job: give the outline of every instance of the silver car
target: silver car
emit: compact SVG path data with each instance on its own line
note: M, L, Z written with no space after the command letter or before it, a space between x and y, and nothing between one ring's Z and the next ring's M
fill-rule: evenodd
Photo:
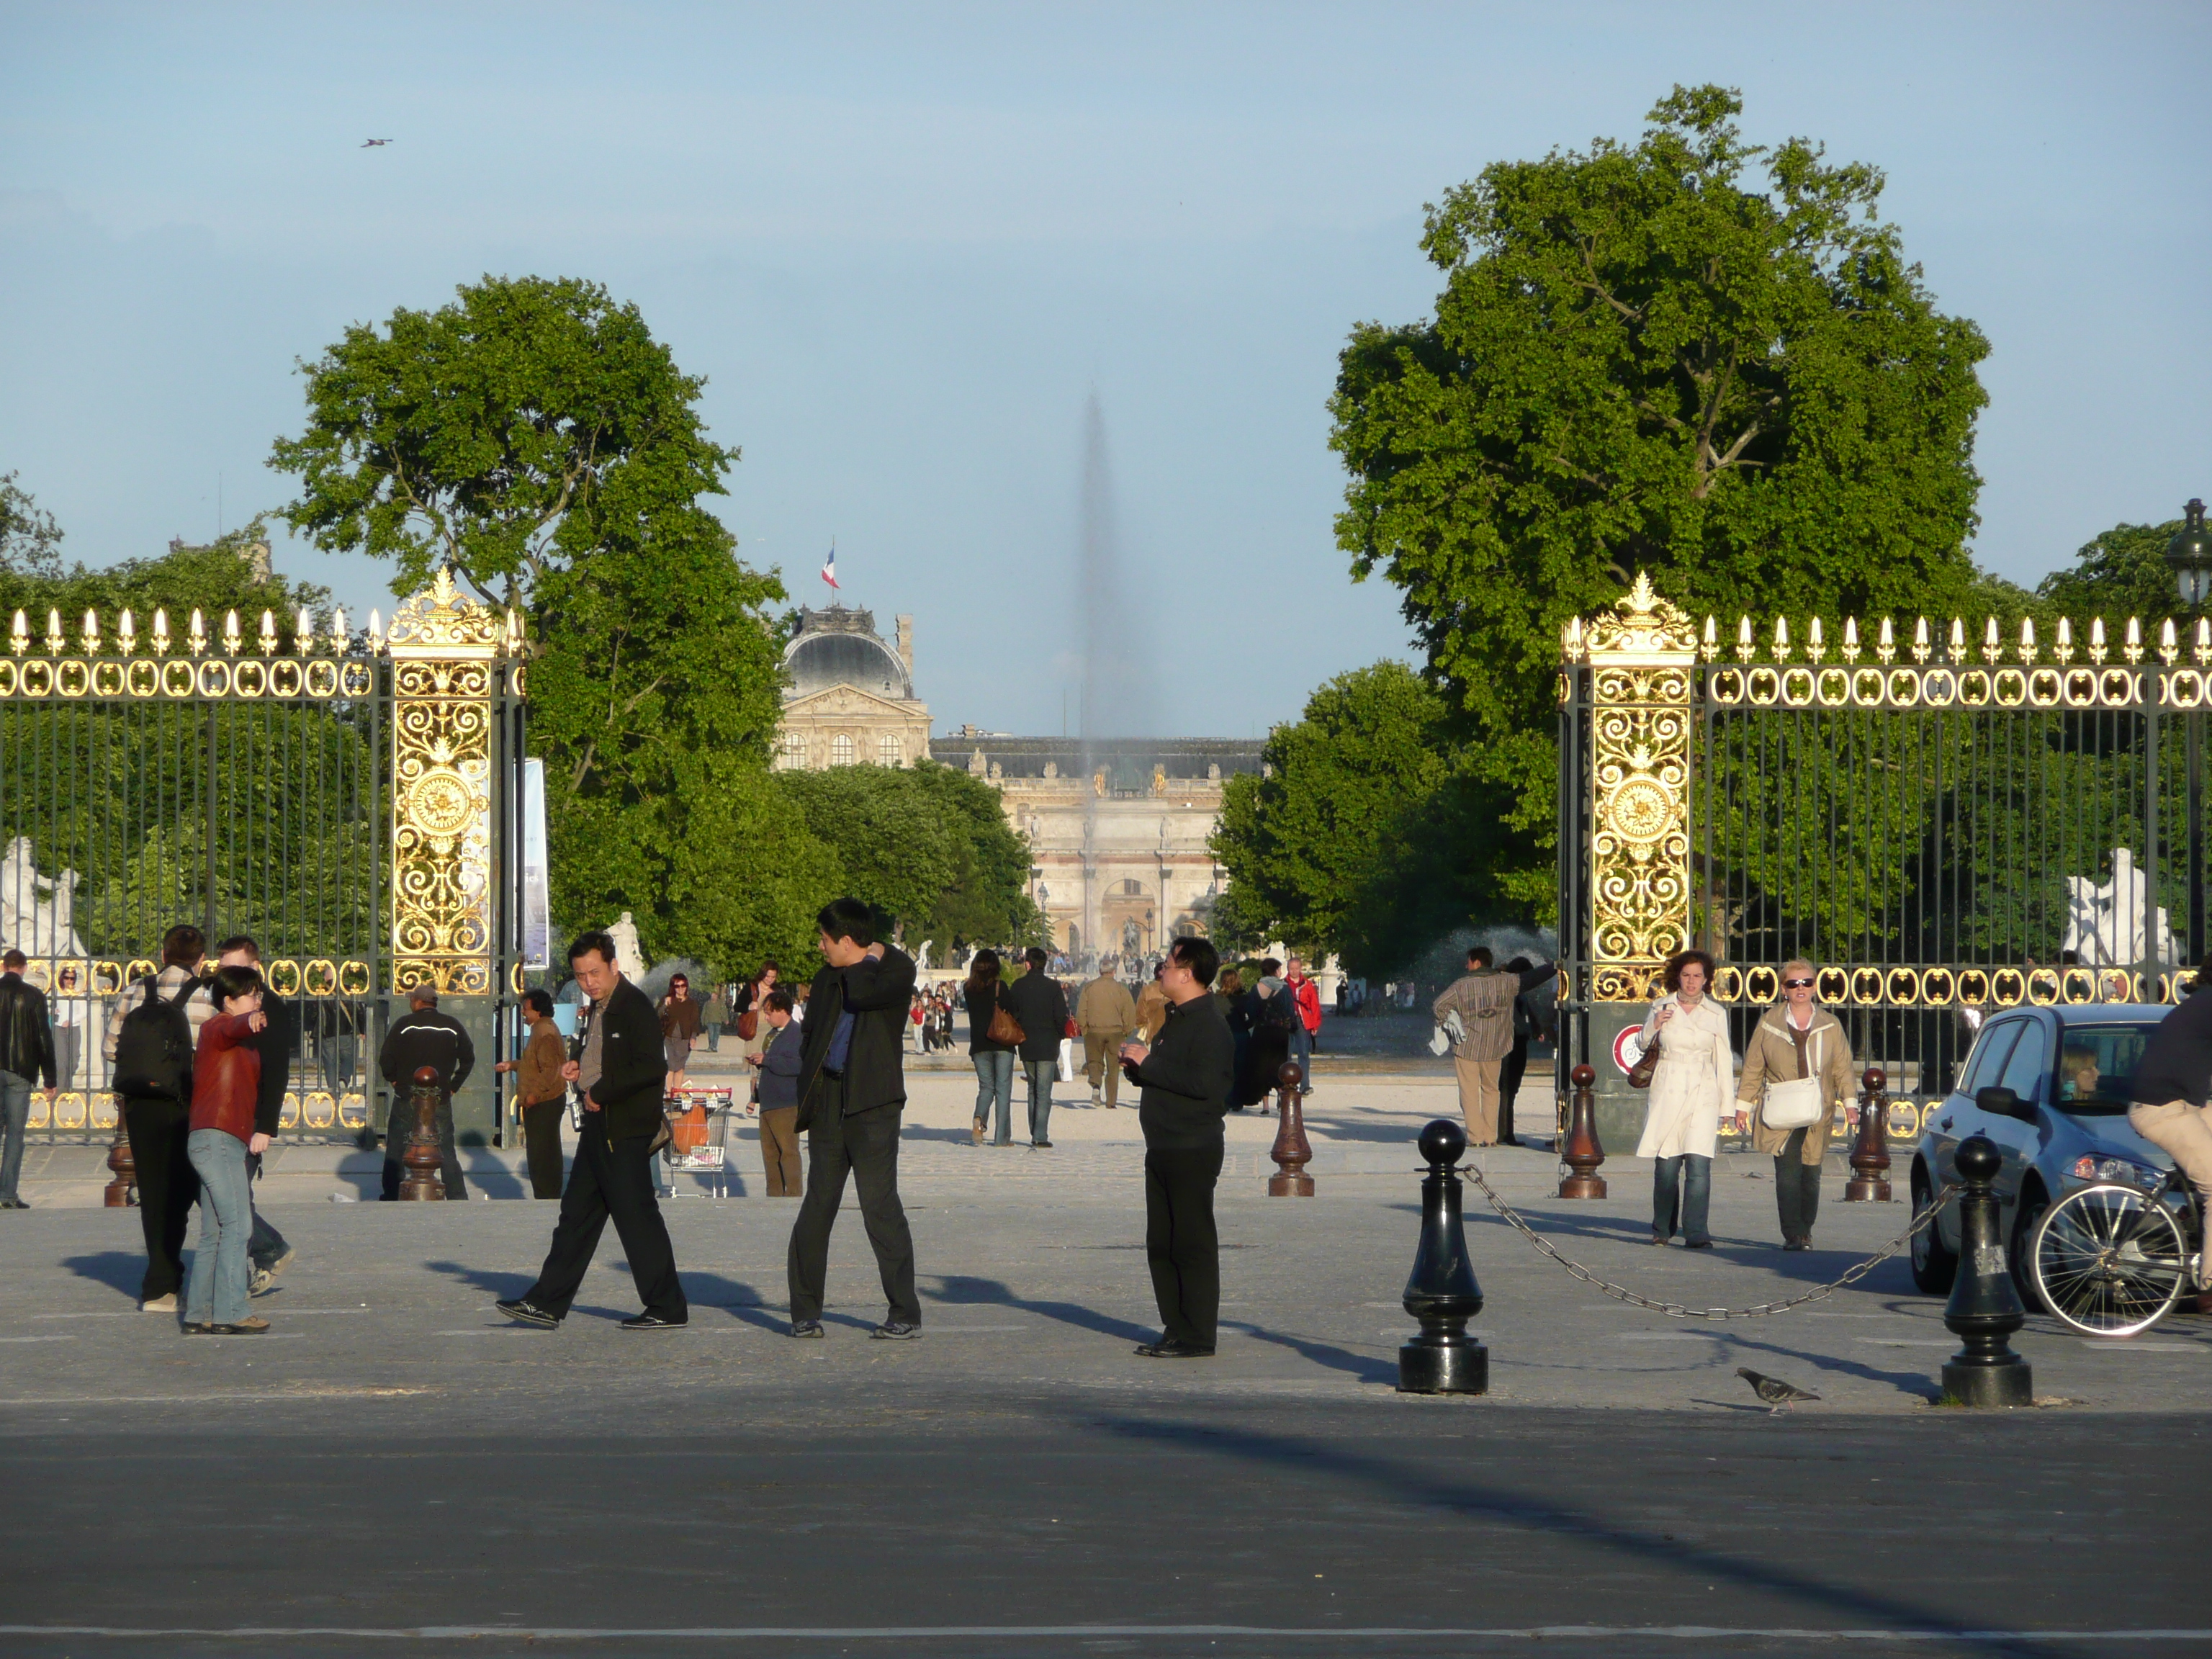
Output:
M1959 1086L1929 1113L1911 1165L1911 1192L1916 1214L1943 1183L1957 1180L1954 1158L1960 1143L1978 1133L1996 1145L2003 1160L1996 1181L2011 1271L2027 1307L2042 1307L2028 1272L2028 1241L2049 1204L2097 1181L2154 1184L2171 1166L2171 1158L2136 1134L2127 1121L2133 1074L2152 1031L2172 1009L2152 1005L2091 1005L2013 1009L1989 1018L1960 1070ZM1913 1242L1911 1266L1915 1284L1923 1293L1946 1294L1955 1276L1960 1235L1959 1208L1954 1200Z

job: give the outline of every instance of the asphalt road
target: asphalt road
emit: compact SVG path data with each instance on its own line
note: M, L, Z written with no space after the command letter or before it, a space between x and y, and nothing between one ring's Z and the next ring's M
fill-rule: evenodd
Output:
M1854 1653L2204 1651L2212 1642L2202 1507L2212 1447L2201 1419L2151 1414L1832 1419L1489 1408L1484 1402L1373 1397L1340 1405L1256 1397L1202 1408L1139 1389L1109 1403L999 1386L983 1376L963 1399L884 1389L872 1401L744 1391L545 1400L500 1436L459 1436L404 1399L361 1401L343 1432L296 1407L212 1401L153 1434L151 1406L0 1439L1 1651L23 1655L609 1651L920 1655L1798 1652L1822 1637Z

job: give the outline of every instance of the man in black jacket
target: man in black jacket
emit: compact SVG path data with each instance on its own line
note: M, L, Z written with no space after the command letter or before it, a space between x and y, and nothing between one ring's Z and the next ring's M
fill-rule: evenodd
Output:
M802 1204L789 1244L787 1264L793 1337L819 1339L830 1238L849 1173L857 1184L863 1218L889 1304L888 1318L871 1334L879 1340L918 1338L921 1322L911 1235L896 1189L896 1159L905 1093L902 1066L904 1033L917 972L910 957L877 940L870 907L848 896L831 902L817 916L823 963L811 988L798 1088L797 1130L807 1134L810 1165Z
M1175 1358L1210 1356L1215 1352L1219 1294L1218 1246L1212 1200L1224 1158L1224 1120L1234 1064L1234 1040L1218 1004L1206 991L1219 965L1217 950L1205 939L1186 937L1176 939L1158 977L1170 1005L1164 1024L1151 1045L1131 1042L1121 1049L1126 1076L1140 1088L1139 1117L1146 1141L1146 1249L1164 1329L1163 1340L1138 1346L1140 1356Z
M1064 988L1047 973L1048 957L1043 949L1033 946L1024 954L1028 969L1022 977L1005 988L1001 1000L1025 1034L1018 1051L1028 1083L1030 1126L1033 1148L1050 1148L1048 1125L1058 1057L1069 1014Z
M0 1114L4 1114L4 1150L0 1150L0 1209L27 1209L18 1191L32 1088L42 1076L50 1106L58 1093L58 1076L49 1012L44 993L21 978L28 961L20 950L9 949L0 961Z
M438 1012L436 990L422 984L410 992L410 1012L391 1026L380 1054L380 1070L394 1093L387 1125L380 1197L385 1201L396 1201L403 1176L402 1155L413 1127L413 1080L416 1071L427 1066L437 1073L440 1092L436 1117L445 1198L465 1202L468 1194L457 1152L451 1100L472 1071L475 1058L471 1039L459 1022Z
M552 1243L536 1282L523 1297L498 1303L499 1310L520 1322L552 1328L566 1317L611 1216L644 1306L641 1313L619 1322L625 1330L671 1330L688 1324L688 1306L657 1200L650 1146L663 1124L666 1067L659 1016L652 1000L619 972L612 936L597 930L579 935L570 947L570 968L586 1001L564 1076L583 1097L583 1120Z
M264 976L259 1009L266 1023L252 1040L260 1059L255 1130L273 1139L280 1131L282 1110L297 1045L297 1021L292 1010L269 987ZM263 1154L249 1153L247 1192L252 1222L247 1252L252 1267L249 1296L263 1296L295 1254L294 1249L252 1203L252 1182L260 1174ZM218 944L218 967L245 966L260 975L261 964L257 942L250 936L237 933ZM196 995L212 995L205 988Z

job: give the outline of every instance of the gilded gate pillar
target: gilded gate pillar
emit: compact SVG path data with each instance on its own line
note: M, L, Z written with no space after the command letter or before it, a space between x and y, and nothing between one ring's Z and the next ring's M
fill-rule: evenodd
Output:
M491 1062L496 1057L498 1001L513 951L502 945L514 924L504 896L514 876L502 826L509 814L504 778L514 758L500 717L520 687L522 642L516 618L459 592L449 569L441 567L431 586L402 603L382 643L391 659L390 989L395 1018L408 992L424 985L439 993L441 1009L469 1030L478 1056L476 1070L453 1100L456 1131L472 1142L495 1130L499 1115Z
M1657 994L1664 961L1689 944L1692 925L1689 818L1692 668L1698 655L1697 635L1688 618L1653 589L1640 572L1632 590L1589 625L1586 637L1591 692L1591 809L1588 881L1591 924L1590 1000L1595 1002L1641 1002Z

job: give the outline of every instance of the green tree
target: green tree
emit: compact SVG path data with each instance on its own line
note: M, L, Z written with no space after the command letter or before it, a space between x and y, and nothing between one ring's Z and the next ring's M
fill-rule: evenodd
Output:
M2072 617L2078 629L2085 629L2090 617L2103 616L2109 627L2119 627L2130 617L2140 617L2150 629L2166 617L2184 615L2172 568L2165 561L2166 548L2184 523L2179 518L2159 525L2119 523L2080 548L2074 566L2045 577L2035 591L2054 612Z
M58 549L64 534L51 513L40 509L33 497L18 485L16 472L0 473L0 572L33 576L58 577L61 573Z
M1443 697L1406 665L1386 661L1335 678L1313 693L1299 722L1274 729L1264 750L1266 770L1231 778L1212 848L1231 878L1216 923L1238 943L1278 936L1295 949L1340 952L1354 973L1382 974L1410 960L1437 936L1474 921L1523 916L1525 908L1483 889L1480 874L1496 834L1497 789L1472 777L1451 747L1449 712Z
M931 912L927 934L947 949L971 943L1025 945L1047 943L1042 918L1027 893L1030 861L1028 844L1007 823L1000 792L964 770L925 760L911 774L938 805L954 838L954 873Z
M276 441L270 464L301 479L284 520L325 550L362 550L396 560L395 592L414 592L443 562L487 601L526 610L540 653L531 667L531 749L546 761L555 920L572 931L631 910L649 954L695 956L731 972L772 954L799 971L813 957L812 913L838 890L843 867L777 786L768 756L779 709L780 662L769 608L786 597L777 577L744 566L728 532L704 507L738 453L709 441L696 406L704 380L682 374L637 311L588 282L487 277L437 312L397 311L383 329L359 325L304 372L308 420L302 436Z
M1361 325L1341 356L1331 441L1352 475L1337 532L1358 579L1379 570L1395 585L1464 733L1474 775L1506 788L1514 842L1498 850L1503 890L1547 911L1554 836L1553 681L1560 625L1613 599L1639 568L1692 614L1947 615L1964 605L1978 578L1963 545L1974 524L1973 420L1985 398L1974 369L1988 348L1972 323L1937 313L1894 228L1875 216L1883 176L1865 164L1828 165L1819 145L1794 138L1769 151L1741 142L1733 90L1678 88L1655 107L1642 141L1493 165L1427 210L1424 250L1446 276L1432 320L1409 325Z
M291 527L326 550L362 551L398 561L395 592L416 592L444 562L490 603L520 605L535 582L669 516L695 512L700 496L723 493L721 479L739 453L709 442L696 405L705 380L682 374L634 305L617 305L604 288L584 281L487 277L439 312L396 311L384 331L357 324L316 363L302 365L310 419L302 437L275 441L270 465L301 476L301 496L283 511Z
M260 518L205 546L193 546L175 539L166 553L149 558L130 558L99 569L76 563L64 569L57 553L62 533L46 515L40 515L51 534L41 538L0 537L0 622L23 610L34 638L43 633L50 612L57 612L73 638L87 610L98 612L103 630L112 635L123 609L131 609L141 635L151 632L155 609L166 610L175 636L184 638L192 610L201 611L210 635L219 634L226 613L235 610L250 637L264 610L275 612L288 645L298 611L308 609L319 630L328 627L331 593L323 586L257 572L257 553L266 553L266 526Z

